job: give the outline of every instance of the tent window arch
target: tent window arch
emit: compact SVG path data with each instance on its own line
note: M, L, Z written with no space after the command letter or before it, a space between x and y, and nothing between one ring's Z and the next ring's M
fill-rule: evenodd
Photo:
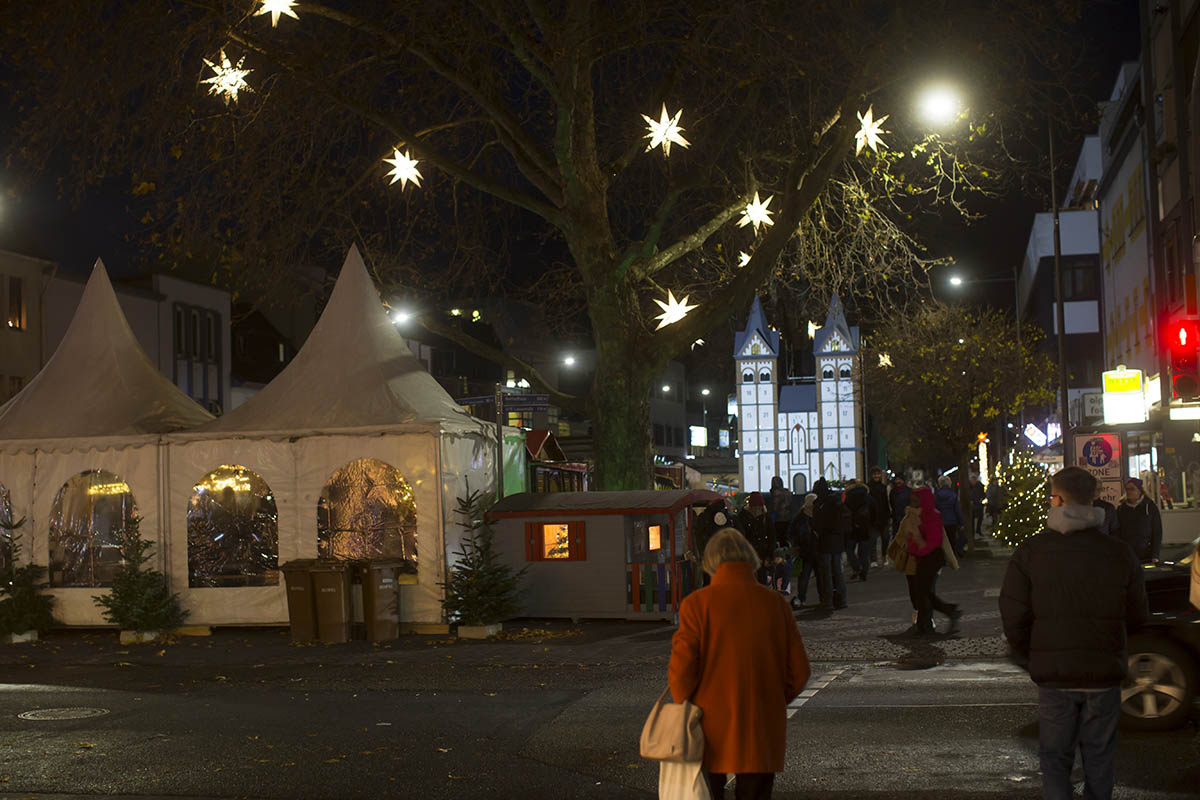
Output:
M189 587L233 587L278 585L278 517L274 495L266 481L254 471L239 465L222 465L203 477L194 487L187 514Z
M754 383L754 374L752 370L748 369L743 371L742 376L742 383Z
M0 573L4 573L13 566L13 538L15 529L21 524L14 521L9 491L0 483Z
M353 461L334 473L322 490L318 504L318 552L321 557L339 559L389 558L405 561L404 571L417 573L417 512L414 496L409 484L397 468L380 460L363 458Z
M136 514L136 505L129 487L118 475L104 470L96 469L82 472L68 480L56 494L51 510L49 538L49 583L56 587L97 587L110 586L123 561L119 551L117 533L127 525Z
M848 365L844 365L840 367L839 374L840 378L847 379L851 378L851 370Z
M825 366L822 371L822 378L827 380L834 379L834 369L830 366Z

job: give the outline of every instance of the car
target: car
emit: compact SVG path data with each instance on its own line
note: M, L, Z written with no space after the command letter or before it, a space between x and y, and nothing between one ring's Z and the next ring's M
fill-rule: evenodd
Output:
M1156 564L1145 564L1145 580L1151 617L1148 624L1130 633L1128 644L1129 673L1121 689L1121 720L1124 727L1134 730L1155 731L1181 727L1191 717L1200 682L1200 611L1191 605L1189 598L1192 559L1200 542L1200 537L1190 544L1164 550L1163 558Z

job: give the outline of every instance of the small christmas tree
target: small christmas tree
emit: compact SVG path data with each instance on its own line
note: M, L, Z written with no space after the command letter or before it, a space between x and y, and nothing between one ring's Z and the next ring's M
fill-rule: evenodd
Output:
M0 527L11 536L8 548L8 561L0 571L0 635L18 634L33 630L43 634L53 624L52 609L54 598L40 591L48 585L43 579L47 568L33 563L18 567L21 549L20 536L12 532L24 525L23 519L15 523L0 523Z
M1034 461L1030 452L1022 449L1013 453L1012 463L999 466L996 478L999 482L1004 504L995 533L996 538L1006 545L1016 546L1026 539L1045 530L1048 507L1046 486L1047 482L1047 471L1044 465Z
M493 546L494 535L484 518L487 505L481 492L471 492L468 485L466 497L456 498L456 512L465 520L461 524L467 533L457 554L459 558L445 584L446 598L443 604L446 611L463 625L486 625L501 621L515 613L520 590L519 583L526 569L515 571L509 566L499 562Z
M123 528L114 532L123 560L122 567L115 577L110 594L94 597L96 605L104 609L103 618L124 630L147 631L169 631L180 626L188 615L180 605L178 594L170 593L165 575L159 571L144 567L149 560L153 544L139 536L140 517L131 517Z

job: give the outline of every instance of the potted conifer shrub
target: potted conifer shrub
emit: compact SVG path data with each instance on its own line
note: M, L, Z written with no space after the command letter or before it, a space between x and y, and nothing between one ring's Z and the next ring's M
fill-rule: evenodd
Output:
M24 525L24 519L14 524L0 523L0 527L12 534L7 563L0 570L0 639L8 643L34 642L53 624L52 611L54 597L41 593L48 583L44 579L47 567L31 563L17 567L21 551L20 536L12 532Z
M463 520L461 524L466 534L457 553L459 559L452 569L445 585L446 595L444 607L451 619L458 621L457 634L460 638L484 639L498 635L503 621L517 611L521 578L526 570L515 571L509 566L500 562L494 549L493 532L484 518L488 505L481 492L472 492L468 485L467 495L456 499L456 511Z
M114 532L123 560L122 567L115 577L109 594L94 597L96 605L104 609L103 618L121 628L120 640L122 644L150 642L169 634L184 622L188 613L181 607L178 594L170 593L165 574L146 566L150 560L153 544L141 537L139 529L141 517L131 517L123 528Z

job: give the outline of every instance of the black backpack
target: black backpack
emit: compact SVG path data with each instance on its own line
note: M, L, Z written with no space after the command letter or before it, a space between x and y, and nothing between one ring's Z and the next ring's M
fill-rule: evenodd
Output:
M851 538L857 541L864 541L870 538L871 531L873 524L872 516L869 509L864 505L854 510L852 514L851 525Z

